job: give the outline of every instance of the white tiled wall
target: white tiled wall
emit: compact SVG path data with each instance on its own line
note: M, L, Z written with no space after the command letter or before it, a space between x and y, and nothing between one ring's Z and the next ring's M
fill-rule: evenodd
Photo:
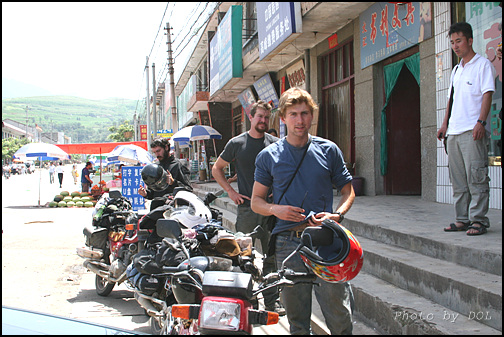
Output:
M436 82L437 124L438 129L443 121L447 105L450 75L452 67L451 56L451 49L449 39L447 35L451 24L450 13L450 3L446 2L434 2L435 51L436 55L442 53L443 66L441 79ZM448 167L448 160L444 148L443 143L438 141L437 154L437 193L436 200L441 203L453 203L452 187L449 180ZM498 209L502 209L502 168L499 166L489 166L490 186L490 208ZM437 70L437 64L435 66Z

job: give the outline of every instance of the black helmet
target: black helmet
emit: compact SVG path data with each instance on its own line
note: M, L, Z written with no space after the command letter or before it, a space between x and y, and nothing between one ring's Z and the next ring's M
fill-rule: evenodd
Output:
M156 164L148 164L142 169L141 174L143 180L148 187L150 189L154 191L162 191L168 187L166 171L160 166Z

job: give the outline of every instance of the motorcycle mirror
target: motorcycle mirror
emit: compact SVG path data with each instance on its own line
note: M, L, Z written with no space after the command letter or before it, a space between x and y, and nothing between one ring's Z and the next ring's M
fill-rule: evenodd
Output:
M178 221L170 219L158 219L156 224L157 234L162 237L166 237L171 238L178 240L179 240L182 235L182 232Z
M109 191L109 197L114 199L122 197L121 196L121 192L116 190L112 190L114 191Z

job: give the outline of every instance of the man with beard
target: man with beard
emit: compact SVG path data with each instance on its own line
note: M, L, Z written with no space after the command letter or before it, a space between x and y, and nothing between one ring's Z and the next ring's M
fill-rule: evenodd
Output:
M165 169L167 173L167 177L169 185L167 189L161 192L156 192L145 189L146 187L140 186L138 193L147 199L151 199L171 193L177 187L182 187L189 191L193 190L191 184L190 186L189 177L190 173L188 168L182 164L179 160L175 158L173 154L170 154L170 145L167 138L157 138L150 144L151 150L159 162L159 165Z
M279 139L267 133L271 111L271 105L259 99L252 107L249 118L251 125L250 130L239 135L233 138L228 142L212 168L212 174L215 179L223 189L227 192L229 196L238 206L236 225L236 231L244 233L249 233L253 231L256 226L261 225L263 229L258 232L256 238L261 241L262 253L266 253L268 249L270 233L266 226L268 217L263 216L255 213L251 210L250 203L254 181L255 159L258 153L265 148ZM274 311L280 314L285 314L285 311L278 300L278 293L276 289L264 294L264 301L267 310ZM232 187L225 177L224 169L234 160L237 173L238 188L238 192ZM263 263L263 272L266 274L275 270L274 256L267 256Z

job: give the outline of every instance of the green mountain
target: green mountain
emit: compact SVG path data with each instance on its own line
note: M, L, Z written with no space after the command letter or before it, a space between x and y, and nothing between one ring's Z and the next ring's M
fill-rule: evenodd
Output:
M135 109L140 109L144 104L138 101L119 98L115 99L93 100L70 96L36 96L34 97L12 98L2 99L2 119L10 118L21 123L26 123L28 118L28 125L32 126L36 124L42 128L42 132L61 131L72 138L72 143L90 143L111 141L106 138L111 133L107 130L111 126L117 126L128 120L132 126Z

